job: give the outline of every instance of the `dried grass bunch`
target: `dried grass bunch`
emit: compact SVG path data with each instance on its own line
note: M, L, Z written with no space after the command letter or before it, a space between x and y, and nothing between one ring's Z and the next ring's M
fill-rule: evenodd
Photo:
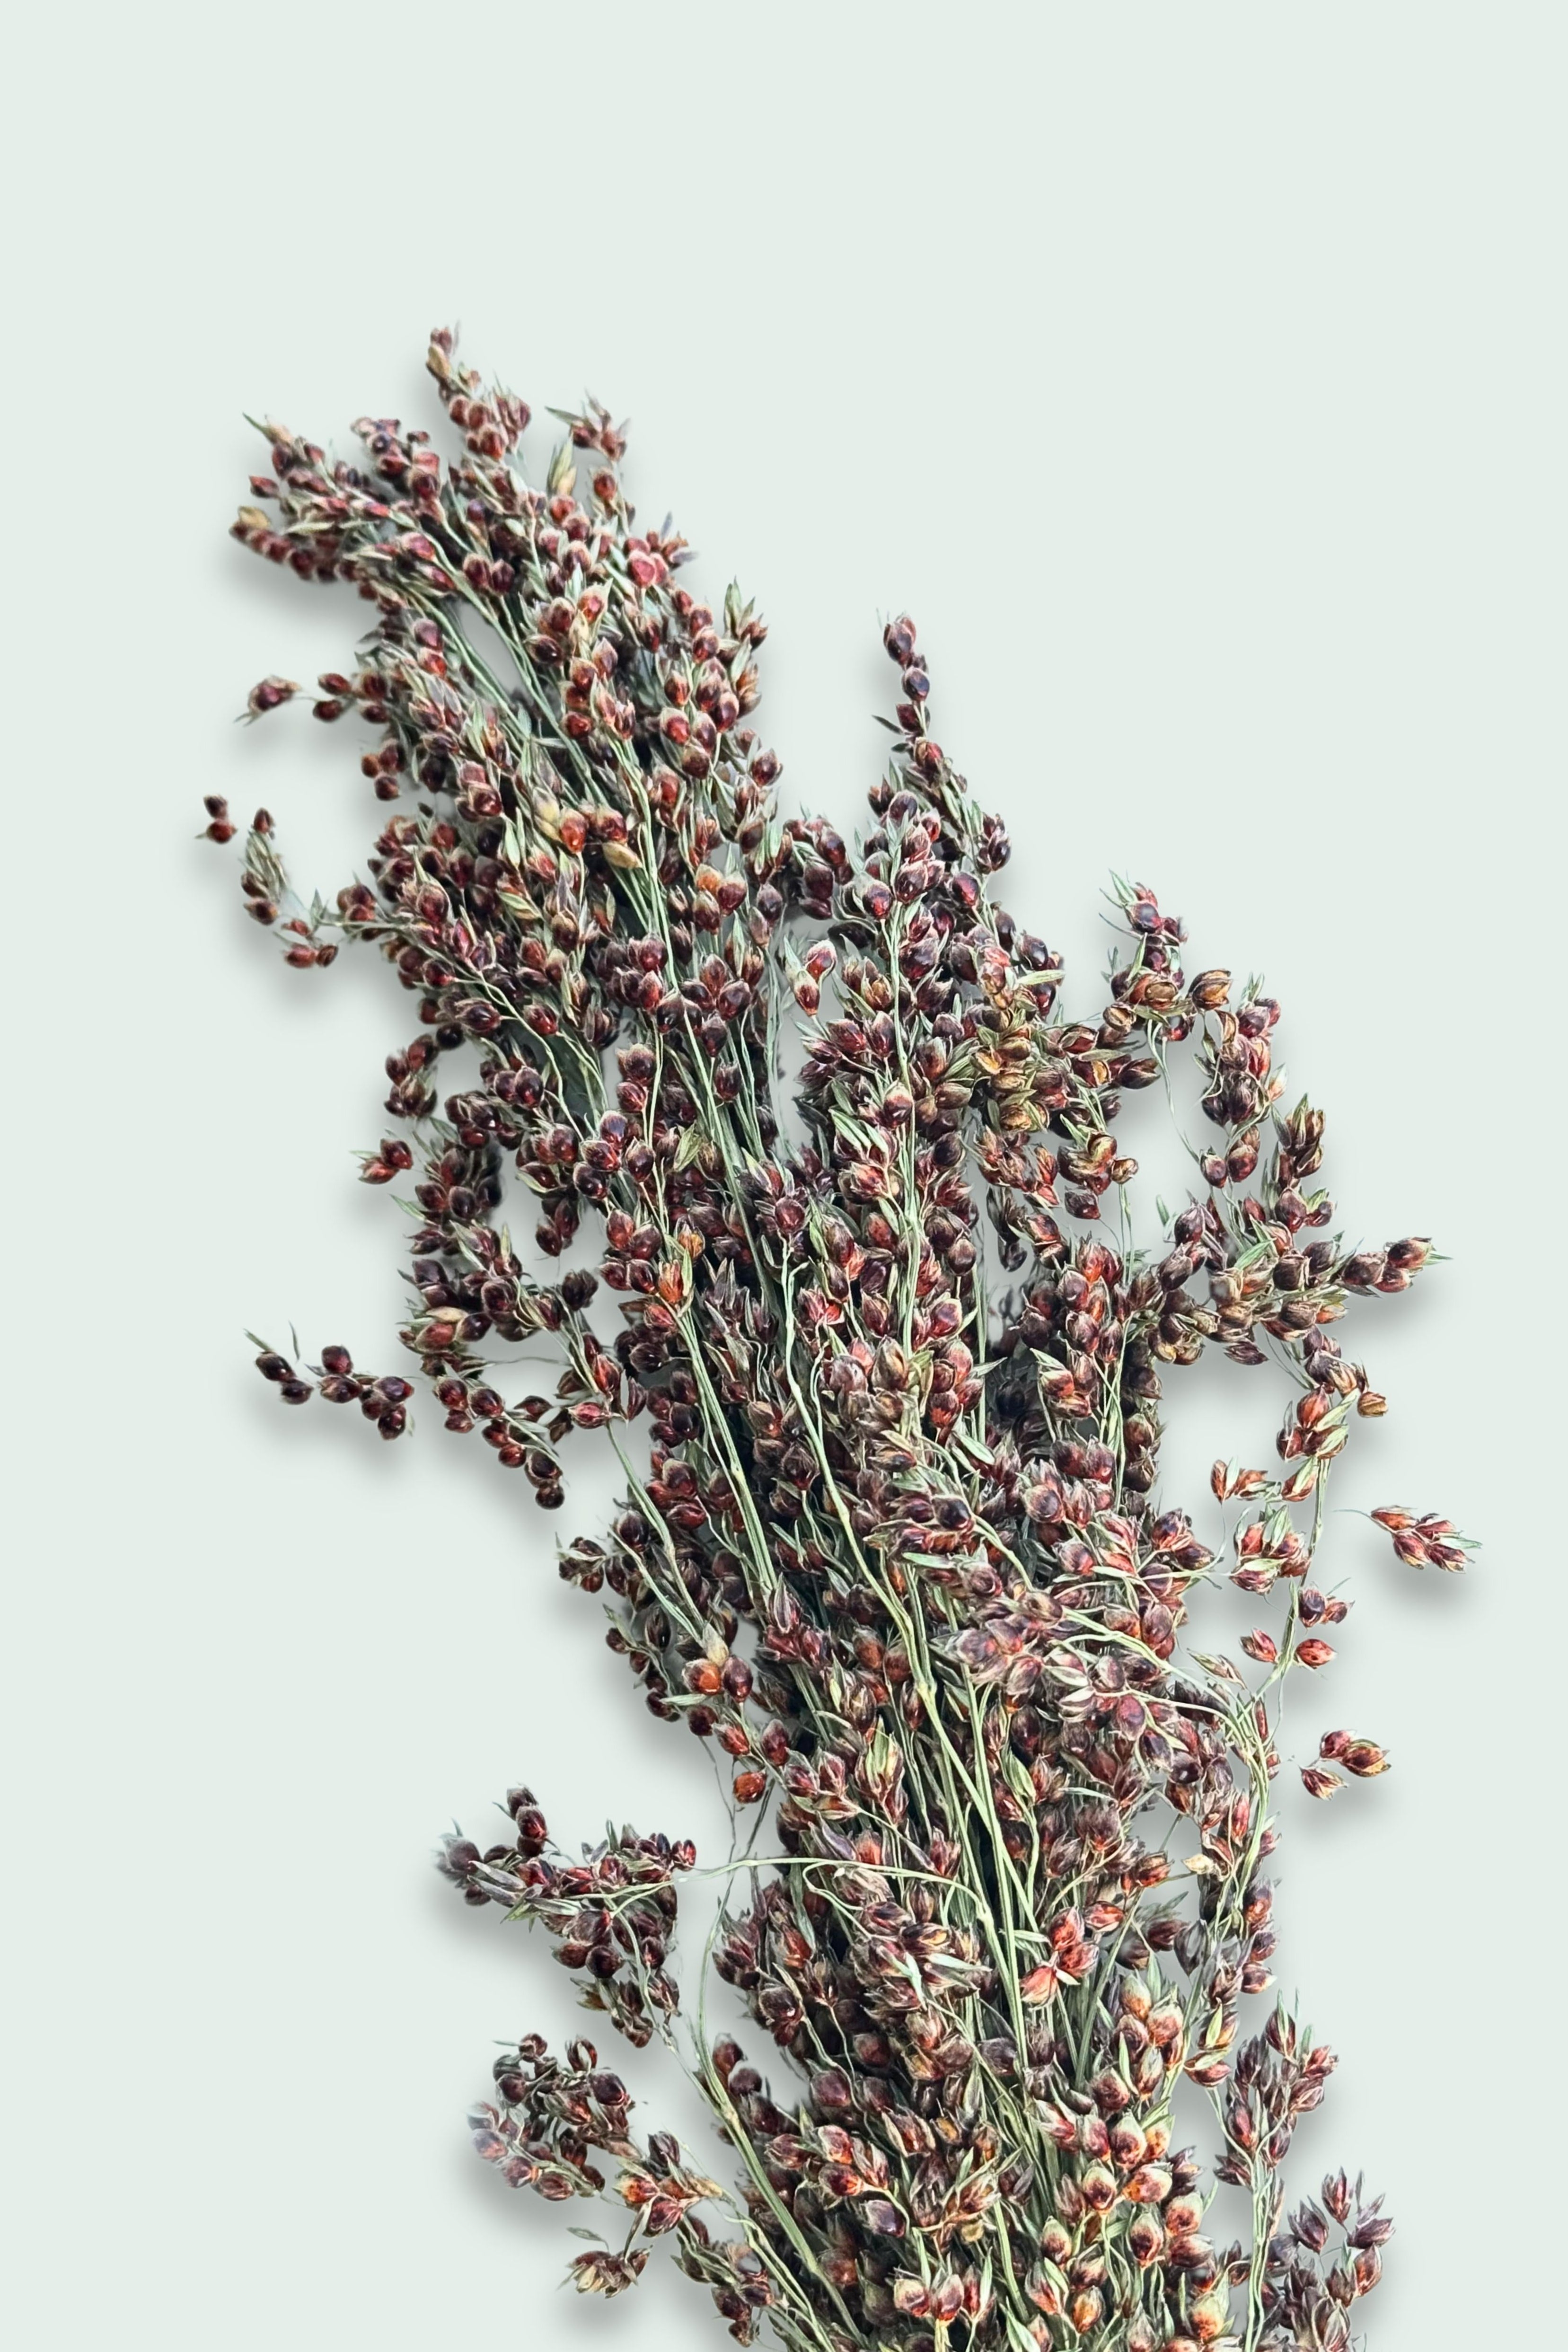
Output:
M244 891L296 967L325 966L345 939L377 946L418 1003L414 1038L387 1058L393 1129L363 1167L369 1183L409 1180L417 1213L405 1348L447 1417L555 1507L573 1431L609 1431L625 1463L625 1504L606 1534L563 1549L561 1573L609 1601L610 1634L656 1715L718 1745L752 1834L710 1959L743 2001L772 2068L684 2013L668 1958L691 1844L634 1832L570 1856L521 1787L502 1843L451 1842L442 1865L469 1899L542 1924L587 2001L635 2045L663 2035L694 2070L740 2168L733 2190L655 2129L585 2040L555 2057L532 2037L498 2064L478 2145L510 2182L620 2207L616 2232L572 2264L581 2288L616 2293L663 2235L743 2344L763 2320L796 2352L1342 2347L1392 2225L1342 2173L1288 2214L1279 2175L1299 2118L1319 2104L1334 2061L1269 1994L1276 1721L1288 1676L1321 1671L1347 1605L1312 1581L1331 1465L1379 1398L1332 1336L1350 1296L1403 1291L1429 1256L1425 1240L1350 1247L1321 1181L1322 1118L1271 1074L1277 1003L1219 970L1184 972L1182 925L1142 887L1118 891L1125 933L1100 1010L1063 1012L1060 960L995 900L1008 845L929 730L929 672L907 618L884 632L900 682L891 751L863 839L777 808L778 761L752 730L763 623L735 589L717 613L678 584L684 541L637 524L621 481L624 434L597 404L573 415L542 488L520 467L526 405L459 365L443 331L428 362L463 454L446 467L420 431L363 418L357 466L278 428L235 534L308 579L353 582L375 615L355 668L323 677L315 715L373 730L361 764L385 812L366 878L308 907L292 895L264 811L245 840ZM1224 1555L1157 1489L1163 1383L1210 1348L1284 1378L1278 1467L1215 1466ZM1135 1247L1118 1108L1185 1048L1198 1056L1211 1136L1158 1248ZM365 1372L336 1347L307 1371L267 1348L259 1366L289 1402L357 1402L387 1439L402 1433L414 1383ZM1193 1598L1223 1573L1272 1609L1233 1659L1181 1646ZM592 1235L594 1265L531 1272L502 1215L508 1161L535 1197L547 1262ZM1386 1768L1372 1739L1330 1728L1302 1776L1317 1797ZM545 1335L560 1352L555 1394L512 1397L484 1350ZM1406 1561L1458 1569L1467 1549L1446 1521L1378 1513ZM1205 2221L1216 2181L1247 2192L1248 2235L1216 2246ZM1179 2105L1208 2102L1218 2160L1173 2146ZM780 1034L795 1020L807 1044L786 1139ZM441 1098L441 1057L478 1046L479 1076ZM300 691L270 677L250 698L258 714Z

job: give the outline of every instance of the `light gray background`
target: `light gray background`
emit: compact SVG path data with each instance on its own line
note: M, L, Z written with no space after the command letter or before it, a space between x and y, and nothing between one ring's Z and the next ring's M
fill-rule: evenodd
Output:
M269 669L308 679L344 659L363 609L258 567L223 531L259 446L240 412L271 413L339 446L365 408L434 421L420 367L426 330L460 320L468 355L535 403L588 388L634 418L634 492L701 549L705 585L733 571L773 623L763 716L786 762L785 793L851 816L879 758L880 617L918 615L936 674L938 730L1015 831L1010 903L1061 945L1085 982L1104 940L1097 895L1130 871L1188 915L1195 961L1265 969L1287 1007L1285 1058L1330 1112L1331 1170L1352 1232L1431 1232L1454 1261L1350 1326L1394 1402L1352 1455L1344 1501L1449 1509L1489 1539L1463 1582L1398 1572L1363 1520L1336 1523L1333 1569L1361 1597L1338 1663L1291 1711L1303 1732L1344 1722L1391 1746L1396 1769L1314 1813L1283 1786L1281 1980L1343 2054L1331 2100L1303 2142L1313 2167L1363 2162L1396 2210L1376 2351L1548 2339L1561 2322L1554 2247L1562 1547L1555 1530L1562 1209L1563 14L1552 6L1253 5L1003 9L386 5L37 11L8 37L6 1800L11 2341L33 2347L422 2352L484 2334L493 2342L722 2341L707 2305L677 2277L607 2311L553 2295L570 2217L510 2196L466 2152L492 2043L571 2021L563 1979L518 1932L463 1912L436 1884L426 1854L446 1821L484 1810L521 1773L569 1840L611 1814L712 1838L719 1816L703 1758L677 1733L640 1720L592 1604L559 1586L550 1545L562 1524L593 1524L590 1479L557 1523L427 1425L396 1450L321 1411L280 1412L247 1368L245 1326L390 1360L399 1219L353 1168L379 1132L380 1056L407 1034L409 1002L357 959L324 977L288 975L239 913L231 866L190 838L204 789L267 800L302 869L335 887L368 836L374 809L344 737L300 713L237 729L243 696ZM1267 1443L1277 1399L1221 1383L1172 1442L1193 1497L1215 1440L1238 1456Z

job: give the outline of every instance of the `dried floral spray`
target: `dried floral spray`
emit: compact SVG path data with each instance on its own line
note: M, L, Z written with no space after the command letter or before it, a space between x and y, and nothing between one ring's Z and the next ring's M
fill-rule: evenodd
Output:
M571 2267L584 2291L624 2289L663 2236L743 2344L764 2320L794 2352L1342 2347L1392 2224L1342 2173L1287 2213L1280 2167L1335 2063L1278 2000L1244 2030L1272 1980L1269 1793L1285 1679L1327 1668L1346 1604L1311 1581L1332 1462L1381 1398L1331 1336L1350 1296L1405 1290L1430 1255L1425 1239L1348 1247L1321 1182L1322 1118L1272 1075L1273 1000L1218 970L1184 973L1182 927L1142 886L1117 887L1125 935L1100 1012L1066 1016L1060 961L994 899L1009 845L929 730L929 669L906 617L885 629L901 698L864 839L777 807L778 761L752 730L763 623L734 588L718 614L677 583L686 543L637 523L621 482L625 433L596 403L572 415L542 488L520 467L527 405L459 365L443 330L428 362L464 454L445 467L424 433L366 417L353 466L275 425L235 536L307 579L353 582L376 615L353 670L322 677L314 715L373 730L361 767L387 812L368 871L328 905L294 897L265 810L243 843L247 906L300 969L327 966L346 939L378 946L418 1004L415 1036L386 1060L393 1129L363 1164L366 1182L411 1184L413 1306L401 1341L447 1417L555 1508L573 1430L608 1431L626 1476L614 1526L563 1548L562 1575L609 1601L610 1633L656 1715L718 1745L755 1837L708 1957L743 2001L772 2069L684 2012L668 1959L690 1843L632 1831L568 1856L526 1787L509 1791L503 1842L449 1841L441 1865L469 1899L542 1925L587 2003L636 2046L661 2035L695 2072L740 2177L719 2183L664 2131L637 2132L626 2087L585 2039L555 2056L534 2036L500 2061L475 2138L507 2179L553 2200L607 2199L623 2223ZM1275 1610L1230 1658L1177 1649L1194 1592L1222 1570L1188 1514L1156 1496L1163 1383L1209 1347L1286 1378L1278 1470L1215 1465L1235 1583ZM1118 1109L1194 1050L1213 1135L1159 1249L1134 1246ZM405 1432L414 1381L366 1373L338 1346L307 1370L263 1346L258 1366L289 1402L356 1403L387 1440ZM535 1200L546 1263L593 1234L595 1266L531 1273L503 1218L509 1163ZM1387 1769L1375 1741L1336 1727L1300 1776L1317 1798ZM482 1349L545 1335L560 1354L554 1395L510 1396ZM1458 1570L1468 1548L1445 1519L1377 1511L1402 1560ZM1178 2095L1213 2107L1217 2160L1172 2146ZM1205 2219L1216 2182L1246 2192L1250 2231L1216 2246ZM792 1142L782 1131L781 1031L805 1027ZM468 1047L479 1076L441 1099L440 1061ZM257 718L301 692L270 676L248 698ZM237 830L212 798L210 837Z

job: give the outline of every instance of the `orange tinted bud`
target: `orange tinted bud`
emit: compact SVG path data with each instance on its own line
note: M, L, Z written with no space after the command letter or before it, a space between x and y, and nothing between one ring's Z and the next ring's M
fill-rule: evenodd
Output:
M1207 2345L1225 2333L1229 2318L1229 2296L1220 2290L1199 2297L1190 2308L1189 2316L1195 2333L1201 2343Z
M1058 1971L1048 1964L1043 1964L1027 1972L1020 1981L1018 1989L1021 1999L1026 2004L1041 2004L1052 1999L1056 1992L1058 1981Z

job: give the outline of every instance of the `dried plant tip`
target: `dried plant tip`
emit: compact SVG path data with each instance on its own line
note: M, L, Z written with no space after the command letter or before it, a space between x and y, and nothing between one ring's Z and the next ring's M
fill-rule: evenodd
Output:
M1347 1739L1335 1759L1343 1764L1346 1769L1361 1779L1375 1777L1391 1768L1384 1750L1375 1743L1366 1739Z
M253 720L287 702L302 690L297 682L274 675L260 680L251 690L247 698L246 718Z
M1476 1544L1458 1533L1452 1522L1435 1514L1417 1516L1401 1507L1383 1507L1370 1513L1373 1521L1390 1532L1396 1555L1405 1563L1421 1569L1432 1565L1452 1573L1464 1570Z

